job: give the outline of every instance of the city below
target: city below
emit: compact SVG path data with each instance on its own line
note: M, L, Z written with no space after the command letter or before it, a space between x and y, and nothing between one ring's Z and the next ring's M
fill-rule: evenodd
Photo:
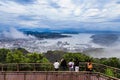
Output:
M59 50L71 52L82 52L89 49L94 49L95 47L91 46L93 45L85 44L78 44L80 43L76 44L72 45L72 44L66 41L61 41L51 42L51 40L46 40L32 39L17 39L11 40L7 39L9 40L0 40L0 48L14 49L15 48L24 48L30 52L46 52L50 50Z

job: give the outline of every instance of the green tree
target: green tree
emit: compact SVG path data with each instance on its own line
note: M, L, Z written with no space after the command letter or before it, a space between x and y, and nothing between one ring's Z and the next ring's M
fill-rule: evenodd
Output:
M87 62L90 58L91 60L91 57L84 55L86 54L78 53L67 53L62 56L68 61L70 61L72 58L73 60L77 58L80 62Z
M11 51L10 53L9 51L6 57L6 62L9 63L21 63L26 62L25 57L20 51L16 50L13 52Z
M109 63L109 66L117 67L120 68L120 60L118 58L114 57L108 59Z
M100 63L110 66L120 68L120 59L115 57L111 57L113 58L108 58L100 59Z
M50 62L48 61L49 60L42 55L43 54L36 53L30 53L26 55L27 58L27 62L30 63L46 63L44 64L34 64L37 66L36 69L36 70L40 71L41 70L48 70L52 67L51 66L50 64L45 64Z
M51 62L55 62L57 60L61 60L61 58L62 58L64 54L65 54L67 53L63 51L59 51L58 50L54 51L49 51L46 53L44 53L44 56Z
M29 53L31 54L27 54L26 58L27 56L27 62L32 63L44 63L49 62L47 58L45 58L42 54L34 53Z
M114 74L112 69L108 68L105 70L105 73L106 75L114 77Z
M5 48L1 49L0 50L0 63L5 63L6 61L6 57L9 51L10 53L10 50L8 49L3 49Z

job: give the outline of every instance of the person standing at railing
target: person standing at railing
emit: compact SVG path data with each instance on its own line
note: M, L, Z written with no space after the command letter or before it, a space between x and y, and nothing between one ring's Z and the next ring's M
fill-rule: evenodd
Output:
M79 70L79 60L76 58L74 62L75 70L75 72L78 72Z
M68 64L69 70L70 71L74 71L74 61L73 63L72 58Z
M65 59L61 59L61 63L60 64L61 70L65 71L66 69L67 71L67 63Z
M57 61L53 63L55 71L58 71L59 69L60 63L56 60Z
M87 69L88 71L92 71L93 69L93 65L90 59L87 64Z

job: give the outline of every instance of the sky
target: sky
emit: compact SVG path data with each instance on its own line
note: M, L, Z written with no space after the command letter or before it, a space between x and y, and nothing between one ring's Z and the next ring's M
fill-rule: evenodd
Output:
M120 0L0 0L0 28L9 28L13 27L20 28L41 28L58 29L70 29L97 30L105 30L120 31Z

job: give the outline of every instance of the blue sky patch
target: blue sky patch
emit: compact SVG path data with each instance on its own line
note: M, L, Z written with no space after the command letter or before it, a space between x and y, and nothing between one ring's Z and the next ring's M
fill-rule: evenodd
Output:
M21 4L30 4L34 2L35 1L37 0L12 0L14 1Z

